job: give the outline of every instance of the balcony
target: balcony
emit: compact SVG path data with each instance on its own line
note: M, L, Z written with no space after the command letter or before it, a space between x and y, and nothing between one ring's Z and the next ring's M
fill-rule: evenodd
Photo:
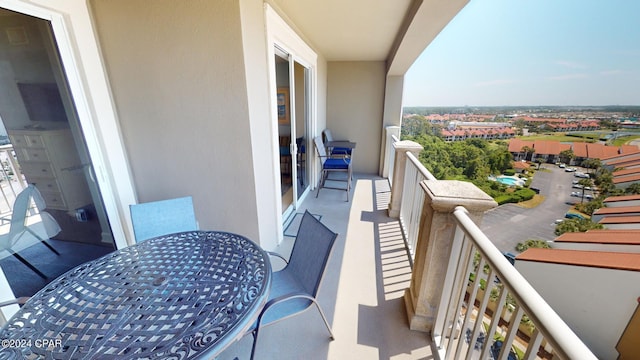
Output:
M296 359L302 357L312 359L511 359L515 357L529 359L596 359L592 353L493 245L475 224L486 210L495 206L494 201L469 183L436 180L417 160L415 155L420 149L416 143L399 142L390 135L387 150L388 178L356 176L351 202L345 202L341 191L322 191L319 198L309 195L297 213L308 210L339 234L318 298L333 328L336 340L330 341L319 315L314 309L266 328L260 335L256 359ZM247 336L222 354L219 359L248 358L252 337ZM287 235L278 252L288 254L293 238ZM295 216L285 234L295 234ZM483 291L487 284L496 284L494 291ZM528 318L529 327L520 324L524 315Z

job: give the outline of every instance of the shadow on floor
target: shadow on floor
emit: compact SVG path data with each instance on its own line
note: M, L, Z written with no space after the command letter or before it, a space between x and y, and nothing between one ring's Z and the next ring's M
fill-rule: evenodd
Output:
M29 297L33 295L47 284L64 273L79 265L107 254L113 251L113 247L94 245L58 240L49 240L49 242L60 254L59 256L50 251L44 244L37 243L21 251L20 255L47 276L46 280L42 278L13 256L9 256L0 260L0 266L6 277L13 292L16 297L26 296Z

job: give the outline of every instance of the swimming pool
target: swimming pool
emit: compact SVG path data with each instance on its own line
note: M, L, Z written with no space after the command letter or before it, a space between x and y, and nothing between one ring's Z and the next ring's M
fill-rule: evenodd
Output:
M496 178L495 180L509 186L524 186L525 182L525 180L519 178L514 176L506 176L502 175L497 177Z

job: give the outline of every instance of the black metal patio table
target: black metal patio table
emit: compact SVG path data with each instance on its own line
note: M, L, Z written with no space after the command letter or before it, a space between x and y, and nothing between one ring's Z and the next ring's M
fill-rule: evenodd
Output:
M271 279L271 268L267 254L251 240L232 233L208 231L194 231L157 237L117 251L79 266L56 279L33 296L0 330L0 359L28 359L37 358L60 359L182 359L211 358L242 336L255 320L267 300Z

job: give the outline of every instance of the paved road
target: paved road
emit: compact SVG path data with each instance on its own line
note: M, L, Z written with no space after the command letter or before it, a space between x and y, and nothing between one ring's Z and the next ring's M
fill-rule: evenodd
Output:
M545 164L541 166L551 171L537 171L531 186L540 189L540 194L546 198L540 205L532 209L523 208L513 204L505 204L487 212L480 227L499 250L516 253L515 246L519 243L529 239L553 240L556 236L554 234L555 227L554 220L563 218L565 213L571 207L566 202L573 201L579 201L579 198L570 196L571 191L578 191L572 188L573 173L566 172L562 169L552 164Z

